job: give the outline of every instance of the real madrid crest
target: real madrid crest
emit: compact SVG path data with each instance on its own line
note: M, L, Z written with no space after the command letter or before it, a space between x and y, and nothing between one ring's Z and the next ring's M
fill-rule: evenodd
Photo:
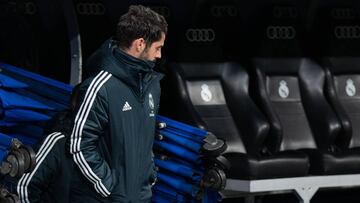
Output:
M354 84L354 81L351 79L347 79L346 84L345 91L346 89L346 94L350 97L351 97L355 96L356 92L356 88Z
M281 80L279 84L278 93L280 97L284 99L288 97L289 95L289 89L287 85L287 82L283 80Z
M212 99L212 94L210 90L208 85L204 84L201 87L201 96L202 100L206 102L210 102Z

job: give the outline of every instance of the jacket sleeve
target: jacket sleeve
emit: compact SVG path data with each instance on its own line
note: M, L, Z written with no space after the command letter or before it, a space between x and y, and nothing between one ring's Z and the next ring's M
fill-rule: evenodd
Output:
M90 80L87 85L86 79L80 88L79 95L77 102L77 107L73 130L70 139L70 152L73 156L74 161L82 173L93 185L97 193L98 193L104 197L108 197L111 193L112 189L116 183L115 173L111 169L108 164L101 155L97 149L99 140L103 134L109 120L108 115L108 104L106 90L103 84L109 79L111 75L101 71L94 79L87 79Z
M17 192L19 196L20 202L41 203L47 201L43 199L44 194L48 192L48 187L56 181L57 174L61 168L61 160L59 160L59 154L60 148L64 148L65 137L63 134L56 132L47 136L36 155L37 159L37 164L35 168L32 172L24 174L20 179L17 185Z

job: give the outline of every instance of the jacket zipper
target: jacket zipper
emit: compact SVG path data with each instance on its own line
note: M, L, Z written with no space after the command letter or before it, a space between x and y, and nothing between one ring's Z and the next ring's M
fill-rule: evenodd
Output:
M151 87L153 82L156 81L157 77L157 75L153 72L147 74L150 74L149 78L150 76L150 78L148 82L147 88L144 90L144 93L148 92L148 89Z
M139 73L139 86L140 90L139 88L140 92L140 99L143 103L143 83L142 79L143 81L142 74L143 73Z
M144 95L152 85L153 82L156 81L156 80L158 76L152 72L146 74L150 74L150 79L147 83L147 85L145 89L144 88L143 77L146 77L141 74L143 73L138 73L140 81L139 79L139 83L140 97L140 101L143 105L145 99Z

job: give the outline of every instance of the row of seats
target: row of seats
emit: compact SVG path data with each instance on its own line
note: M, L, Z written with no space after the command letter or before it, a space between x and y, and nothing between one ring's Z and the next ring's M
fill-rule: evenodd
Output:
M171 89L163 97L162 113L208 130L214 133L217 137L225 140L228 146L223 155L231 162L231 167L227 173L227 178L244 179L261 179L315 175L349 174L360 173L360 127L357 123L360 119L360 95L358 89L360 82L359 67L360 59L352 58L327 58L317 62L308 58L256 58L244 63L233 62L217 63L172 63L167 67L172 74L162 87Z

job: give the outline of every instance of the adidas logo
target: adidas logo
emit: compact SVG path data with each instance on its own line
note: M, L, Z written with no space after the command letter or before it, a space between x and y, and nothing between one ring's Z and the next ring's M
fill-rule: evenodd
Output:
M126 101L123 107L122 111L128 111L132 109L132 108L127 101Z

